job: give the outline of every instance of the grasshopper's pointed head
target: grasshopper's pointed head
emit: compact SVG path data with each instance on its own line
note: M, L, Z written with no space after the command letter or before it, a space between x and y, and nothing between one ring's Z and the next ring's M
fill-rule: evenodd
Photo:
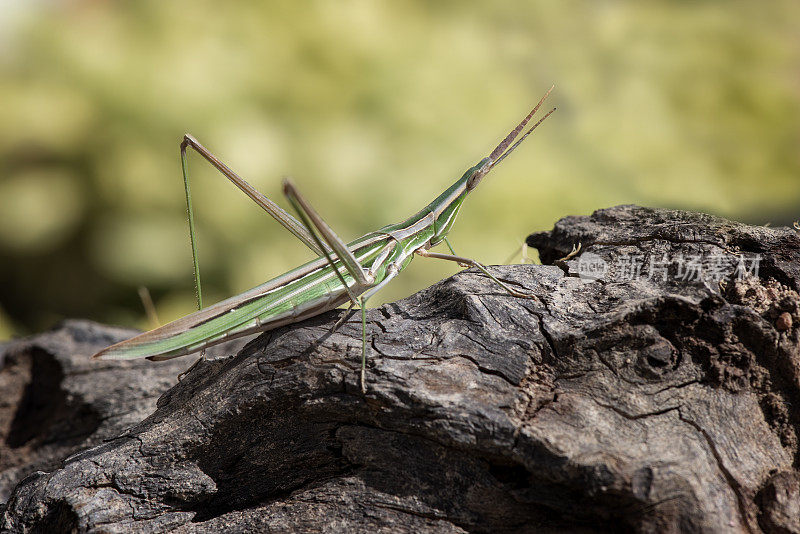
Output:
M554 112L556 108L553 108L529 129L515 142L516 139L553 89L555 86L552 86L531 111L505 138L492 152L488 157L483 159L479 164L472 168L473 171L467 180L466 187L467 191L473 190L487 173L496 166L522 143L535 128Z
M435 245L444 240L451 228L466 197L480 182L485 176L518 146L540 124L556 109L554 108L550 111L519 138L520 134L552 90L552 86L539 102L517 127L513 129L499 145L493 150L491 154L466 171L458 180L427 206L420 214L432 213L436 217L433 224L434 234L430 239L430 246Z

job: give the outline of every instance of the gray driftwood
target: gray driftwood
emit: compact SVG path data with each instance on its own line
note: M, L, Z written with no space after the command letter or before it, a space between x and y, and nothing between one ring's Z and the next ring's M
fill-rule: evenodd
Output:
M360 320L355 314L335 333L328 332L343 310L260 336L236 354L199 365L173 388L176 374L191 362L94 363L86 360L92 352L127 333L90 323L71 322L49 333L6 345L0 383L3 387L0 495L0 529L18 532L70 531L214 532L223 531L532 532L629 530L647 532L800 532L800 478L797 471L800 412L800 357L798 349L800 238L794 229L747 226L704 215L626 206L561 220L552 231L528 237L546 264L493 267L495 275L536 298L512 298L472 269L398 302L368 311L371 352L366 396L359 390ZM740 253L761 255L758 276L681 280L676 262L662 275L659 266L678 257L737 258ZM586 265L601 259L610 269L601 280L585 284ZM624 276L624 259L637 257L642 276ZM580 253L560 261L580 242Z

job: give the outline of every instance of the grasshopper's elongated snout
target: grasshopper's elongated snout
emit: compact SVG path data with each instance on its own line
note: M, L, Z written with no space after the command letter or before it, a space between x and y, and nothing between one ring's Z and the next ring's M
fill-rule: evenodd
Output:
M467 182L467 190L470 191L475 188L480 181L490 170L496 166L520 145L532 132L536 128L556 110L555 107L549 111L517 140L514 141L519 135L553 89L554 84L545 94L531 111L505 138L492 152L488 157L484 159L481 167L473 173Z
M467 195L479 184L483 177L519 146L538 126L554 112L555 108L551 110L520 136L526 126L555 86L551 87L530 112L503 140L489 155L470 168L452 185L426 207L421 213L431 213L434 217L434 234L430 240L429 245L434 246L445 240L460 210L462 204Z

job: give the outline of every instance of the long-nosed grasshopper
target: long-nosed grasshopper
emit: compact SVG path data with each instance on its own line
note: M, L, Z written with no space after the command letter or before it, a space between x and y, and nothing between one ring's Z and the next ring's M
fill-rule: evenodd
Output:
M446 240L465 198L479 183L483 177L506 157L542 122L556 109L551 110L520 137L523 130L550 92L552 87L534 108L487 157L483 158L427 206L403 222L386 226L345 244L322 219L288 180L284 180L284 194L299 215L297 220L248 184L192 137L187 134L180 146L199 310L178 320L109 347L95 354L94 358L164 360L192 353L231 339L301 321L337 307L347 302L361 308L362 334L361 388L365 391L366 335L365 305L368 299L392 280L416 256L453 261L465 266L477 267L510 294L519 297L528 296L511 288L493 276L477 261L457 256ZM203 309L188 171L187 148L194 149L287 229L317 254L318 258L258 286ZM452 254L435 253L429 250L444 241Z

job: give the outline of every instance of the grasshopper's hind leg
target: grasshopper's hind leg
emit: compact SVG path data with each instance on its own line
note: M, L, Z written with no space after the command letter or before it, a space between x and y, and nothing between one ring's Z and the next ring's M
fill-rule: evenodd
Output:
M203 308L197 241L188 168L188 148L192 149L198 153L257 204L317 254L321 255L325 247L319 248L302 224L240 177L189 134L186 134L180 145L181 162L185 192L190 241L192 252L194 278L197 306L198 310ZM182 377L194 367L195 363L180 376ZM204 359L206 351L202 350L200 359Z
M193 210L186 149L186 142L181 144L181 161L184 184L190 240L191 245L197 309L201 310L203 306L202 301L202 292L199 268L198 252ZM205 350L202 350L199 358L188 368L177 376L179 382L201 361L205 359Z
M188 163L186 151L186 140L181 145L181 161L184 184L187 212L190 240L192 252L194 278L197 304L198 310L202 309L202 293L199 269L198 253L193 210L190 183L188 169Z
M304 226L297 220L239 176L190 135L186 134L180 146L184 176L188 194L188 174L187 149L192 148L259 206L318 255L322 257L322 251L325 247L320 248Z

